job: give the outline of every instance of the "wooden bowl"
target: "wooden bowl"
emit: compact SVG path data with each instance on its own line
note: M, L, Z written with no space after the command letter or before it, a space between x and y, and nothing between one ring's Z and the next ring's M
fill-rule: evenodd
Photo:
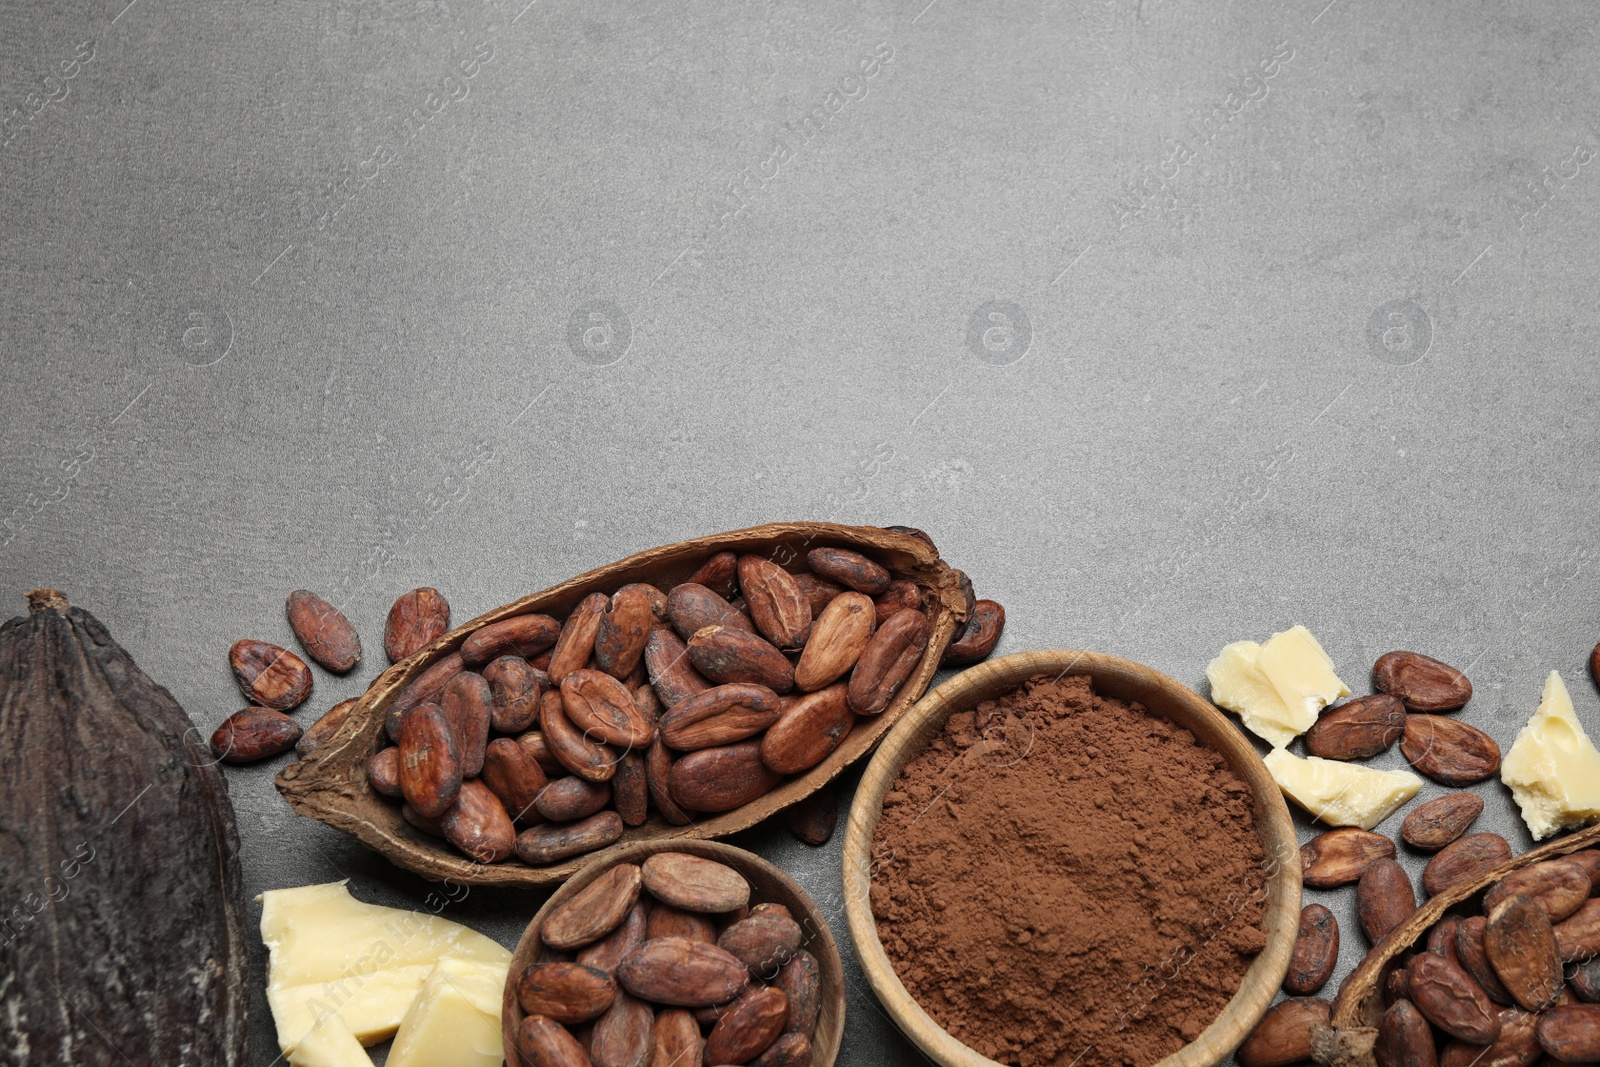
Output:
M548 885L561 882L586 864L609 853L603 850L538 868L514 859L490 865L474 861L444 841L418 831L403 819L398 802L377 794L367 781L366 762L385 743L384 726L389 707L407 685L436 661L453 652L479 627L516 615L538 612L564 617L582 598L595 591L612 592L630 582L650 582L665 591L686 579L716 552L759 553L790 567L812 547L841 546L861 552L888 568L895 578L912 580L920 586L932 634L921 661L882 715L860 719L842 744L815 768L789 779L753 803L682 826L668 825L653 812L646 824L626 830L612 850L640 841L718 838L743 830L817 791L871 749L926 689L955 630L966 620L970 587L962 573L946 565L927 536L890 529L817 523L781 523L704 537L642 552L480 615L383 672L359 700L335 735L304 759L285 766L275 783L296 813L318 819L353 836L394 863L430 879L476 885Z
M1265 947L1246 971L1242 986L1214 1021L1194 1041L1159 1062L1158 1067L1211 1067L1224 1061L1245 1038L1271 1005L1286 973L1297 934L1301 895L1301 879L1296 831L1281 792L1249 740L1212 705L1174 679L1135 662L1101 653L1065 649L1013 654L978 665L944 683L919 702L888 735L865 772L849 814L843 855L843 883L848 925L870 985L897 1025L928 1057L944 1067L1001 1067L952 1037L912 998L893 968L879 940L870 902L872 841L884 799L906 766L940 733L950 715L1017 688L1022 682L1039 675L1087 675L1100 695L1142 704L1150 713L1184 727L1222 755L1251 788L1259 835L1269 860L1264 917Z
M523 970L540 957L541 945L539 933L548 915L618 863L642 864L650 856L664 852L681 852L717 861L739 871L752 886L751 903L781 902L808 933L803 947L815 956L820 966L820 1012L812 1043L811 1067L833 1067L841 1045L846 1011L846 996L840 952L826 920L808 894L778 867L749 851L711 841L681 840L644 842L612 847L607 854L583 867L547 900L529 923L514 952L503 997L502 1028L506 1064L522 1064L514 1038L524 1016L515 988Z

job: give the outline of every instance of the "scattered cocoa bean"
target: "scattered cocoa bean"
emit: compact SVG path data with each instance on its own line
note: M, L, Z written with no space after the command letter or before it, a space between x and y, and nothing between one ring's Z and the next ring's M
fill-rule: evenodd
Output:
M579 948L592 943L612 932L621 924L639 898L643 883L640 866L621 862L610 868L548 915L540 928L540 937L544 944L563 951Z
M678 759L669 772L668 786L672 797L683 810L707 813L731 811L764 795L782 781L782 776L769 768L761 759L762 741L753 740L693 751Z
M554 646L561 631L561 624L548 615L534 613L512 617L482 626L465 639L459 650L467 666L474 667L487 663L503 655L514 655L529 659Z
M649 745L655 727L641 711L632 694L619 680L601 671L581 669L569 673L559 688L566 719L583 734L585 740L615 746L625 752Z
M367 760L366 769L368 780L373 789L381 795L398 799L404 795L400 782L400 760L398 747L391 746L381 749Z
M407 716L400 740L400 784L406 801L422 816L436 820L454 803L460 791L463 778L455 732L442 709L433 704L425 704Z
M474 672L464 670L450 681L446 687L441 705L446 718L455 734L457 750L463 777L474 777L481 773L490 727L492 695L489 685L482 676Z
M587 818L604 809L612 800L612 786L605 782L591 782L576 776L567 776L551 782L538 794L534 806L542 817L553 822L573 822Z
M788 692L793 687L794 673L793 666L776 647L754 632L726 625L713 625L697 630L688 641L688 656L695 669L712 682L723 684L744 682L762 685L778 693Z
M224 762L239 764L254 762L276 756L293 748L302 735L302 729L296 721L279 711L265 707L249 707L230 715L211 735L210 744L213 753Z
M1575 1005L1555 1008L1544 1014L1537 1024L1536 1032L1540 1046L1551 1056L1564 1063L1600 1063L1600 1005Z
M754 989L740 997L720 1018L707 1038L704 1055L713 1064L735 1064L748 1062L769 1047L783 1031L788 1015L787 997L779 988L769 986Z
M1414 652L1397 651L1385 654L1378 659L1373 668L1374 687L1380 692L1399 697L1412 712L1441 712L1461 708L1472 696L1472 685L1463 673L1436 659Z
M626 826L633 827L643 825L648 819L649 794L644 755L638 752L629 752L623 757L611 782L614 805Z
M230 664L240 689L252 705L279 711L288 711L298 706L309 696L313 684L311 672L305 662L291 652L278 646L260 640L240 640L231 646L229 656Z
M646 1067L653 1048L654 1012L650 1005L619 991L610 1007L594 1024L589 1051L594 1067Z
M517 740L503 737L490 741L486 748L482 778L485 785L499 798L514 821L538 823L543 817L535 806L536 799L549 783L545 772L527 748Z
M1384 693L1354 698L1324 711L1304 736L1306 750L1310 755L1328 759L1343 760L1366 759L1386 751L1404 735L1407 718L1405 708L1398 698Z
M1359 919L1368 939L1375 944L1414 914L1416 907L1415 889L1404 869L1394 859L1379 859L1368 866L1358 882L1356 899Z
M498 863L510 857L514 850L516 832L509 815L498 797L478 779L467 779L462 782L456 801L439 817L439 825L444 837L459 850L475 861L484 864Z
M653 897L674 907L689 911L714 914L731 911L748 904L751 892L749 884L739 872L722 863L685 853L663 852L649 857L642 865L643 884Z
M707 914L688 911L657 901L648 914L646 939L671 936L712 944L717 943L717 930L713 919Z
M579 950L575 958L578 964L597 969L612 976L622 960L647 939L647 915L649 907L642 895L629 910L620 925L610 933Z
M876 715L885 710L904 681L911 675L921 658L930 636L928 619L920 612L901 612L889 620L873 634L850 676L847 693L850 706L857 714Z
M889 617L903 610L920 610L922 606L922 593L920 587L913 581L902 579L892 581L887 591L874 600L876 626L882 626Z
M569 613L551 650L551 658L547 673L554 685L560 686L569 674L584 667L592 654L600 617L609 605L610 599L605 593L596 592L588 595Z
M1485 952L1502 984L1519 1006L1530 1012L1543 1011L1553 1006L1562 990L1564 978L1554 930L1542 905L1533 897L1520 893L1513 893L1498 900L1488 913L1484 939Z
M771 979L799 948L803 938L802 930L791 916L770 912L754 914L727 927L717 939L717 944L743 962L757 979Z
M698 1007L721 1004L740 994L748 985L748 973L743 964L730 954L715 945L692 941L679 937L664 937L647 941L622 961L616 972L620 985L635 997L661 1004L679 1007Z
M1401 829L1402 840L1416 848L1429 851L1442 849L1460 837L1483 811L1485 802L1482 797L1470 792L1457 792L1438 797L1415 808L1404 819Z
M785 820L792 834L803 843L818 848L830 840L837 822L838 806L837 790L831 784L820 789L784 810Z
M795 686L803 692L812 692L827 686L842 677L854 667L866 648L876 625L874 608L871 599L859 592L847 592L833 599L815 620L811 634L795 666Z
M1501 1023L1497 1012L1481 988L1457 965L1442 956L1432 953L1424 953L1415 957L1408 967L1410 999L1427 1020L1450 1036L1469 1043L1489 1045L1500 1035Z
M1575 913L1556 924L1554 929L1561 958L1568 962L1600 955L1600 899L1592 899L1585 902Z
M984 660L992 653L1002 635L1005 623L1004 607L994 600L979 600L974 603L973 613L962 632L948 646L941 660L942 666L964 666Z
M669 747L681 751L704 749L740 741L762 732L779 720L781 708L780 697L766 686L748 683L731 683L714 687L674 705L662 718L659 725L661 738Z
M592 1061L583 1046L563 1025L544 1015L527 1014L519 1026L516 1038L518 1052L530 1067L592 1067Z
M650 631L665 617L666 597L654 586L643 583L634 583L622 587L611 598L605 610L601 613L596 632L594 654L597 669L619 679L626 677L638 664Z
M526 1013L543 1015L563 1024L577 1024L596 1018L610 1007L618 992L614 979L607 971L578 963L559 961L534 963L525 968L517 983L517 998Z
M1310 1059L1313 1027L1329 1025L1331 1004L1322 998L1290 998L1273 1006L1236 1051L1236 1058L1241 1067L1284 1067Z
M1534 864L1509 874L1487 890L1483 902L1485 914L1492 912L1499 902L1517 894L1527 895L1538 902L1551 922L1560 922L1577 912L1588 899L1592 888L1588 874L1580 865L1564 859L1553 859Z
M807 564L814 573L870 597L880 596L890 588L892 577L887 569L858 552L837 548L825 547L811 550L807 555Z
M768 728L761 741L761 757L768 767L779 774L791 775L801 773L820 763L846 739L857 717L848 704L847 685L839 683L803 697L788 707Z
M814 618L819 615L833 599L845 591L843 586L810 573L800 573L791 576L806 598Z
M1283 986L1285 991L1296 996L1310 996L1319 991L1328 981L1337 962L1339 946L1339 927L1334 914L1323 905L1314 903L1305 906L1301 914L1297 939Z
M1385 836L1354 828L1342 828L1318 834L1300 848L1304 884L1316 888L1332 888L1357 882L1373 863L1382 859L1392 859L1396 852L1394 842Z
M490 721L494 731L505 734L521 734L536 724L539 700L550 687L549 678L544 672L533 667L519 655L503 655L489 663L482 669L482 676L489 685L491 696Z
M1387 1008L1379 1025L1377 1038L1373 1051L1378 1067L1437 1067L1437 1053L1432 1031L1428 1022L1408 999L1397 999Z
M1426 864L1423 874L1423 887L1428 896L1435 896L1451 886L1477 877L1511 858L1510 845L1504 838L1492 833L1477 833L1463 836L1439 852Z
M1472 784L1491 777L1501 768L1501 749L1487 733L1460 720L1439 715L1412 714L1407 716L1404 733L1400 743L1402 754L1418 772L1444 785L1456 787Z

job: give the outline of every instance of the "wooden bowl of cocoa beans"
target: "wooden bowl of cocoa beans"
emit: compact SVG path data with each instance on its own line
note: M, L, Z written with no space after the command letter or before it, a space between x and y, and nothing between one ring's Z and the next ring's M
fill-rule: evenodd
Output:
M906 787L901 772L941 737L951 716L1014 692L1036 679L1052 685L1079 675L1088 677L1092 693L1187 730L1202 746L1212 749L1249 791L1237 810L1251 813L1261 850L1251 849L1250 869L1259 884L1262 947L1244 968L1240 985L1208 1024L1196 1019L1198 1033L1175 1051L1155 1060L1154 1067L1214 1067L1228 1058L1269 1010L1287 971L1297 936L1301 894L1301 879L1296 831L1280 790L1250 741L1210 703L1172 678L1136 662L1103 653L1072 650L1046 650L1009 655L972 667L929 692L889 733L868 765L849 813L843 856L843 884L847 919L862 967L877 997L896 1024L931 1060L946 1067L1001 1067L997 1062L954 1037L916 1000L898 974L880 938L872 897L880 866L897 860L891 844L875 855L874 840L889 792ZM1010 766L1039 756L1031 726L1016 755L995 766ZM919 822L938 803L947 803L953 778L916 817ZM1095 760L1092 739L1085 754L1068 756L1079 766ZM968 791L989 790L993 783L973 779ZM1126 991L1106 988L1107 1005ZM1160 1004L1152 999L1140 1012L1159 1013ZM960 917L942 911L946 923L961 922ZM1003 987L992 990L992 998L1007 999ZM1082 935L1091 943L1100 936L1091 930ZM954 823L962 822L959 809L950 815ZM1005 976L997 974L986 980L999 983ZM1144 848L1137 835L1130 844Z
M384 672L356 702L333 737L279 774L276 785L294 810L348 833L397 864L429 878L468 884L552 886L606 850L642 841L712 839L742 830L816 792L868 752L925 690L952 641L975 608L971 585L920 531L817 523L781 523L704 537L636 554L492 610L438 637Z
M503 999L502 1023L505 1061L511 1065L602 1062L833 1066L842 1040L846 1003L841 960L828 924L806 892L773 864L745 850L712 841L641 842L621 847L584 867L551 896L525 929L511 963Z

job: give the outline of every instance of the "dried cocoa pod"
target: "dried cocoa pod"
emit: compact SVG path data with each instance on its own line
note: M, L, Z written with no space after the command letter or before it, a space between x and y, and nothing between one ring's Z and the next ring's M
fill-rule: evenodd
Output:
M682 910L705 913L720 913L732 911L748 904L751 892L749 884L739 872L722 863L685 853L664 853L649 856L642 865L642 878L645 889L657 900Z
M306 590L295 590L289 594L286 603L286 613L291 629L311 659L333 673L346 673L360 661L362 652L359 636L344 614L318 595Z
M1588 1005L1559 1006L1544 1014L1536 1025L1536 1035L1543 1050L1562 1063L1600 1063L1600 1006Z
M557 690L545 694L540 703L541 734L553 757L570 772L592 782L607 782L614 776L619 759L617 753L604 745L591 740L576 728L566 716L564 696Z
M580 950L576 956L576 963L597 969L611 976L624 958L647 939L647 902L641 897L629 910L620 925L610 933Z
M743 962L756 978L770 980L798 949L803 939L802 930L791 916L770 912L754 914L727 927L717 939L717 944Z
M393 798L403 797L403 790L400 783L400 749L392 746L380 750L367 760L366 771L369 783L375 791L381 795Z
M1360 922L1369 940L1375 944L1391 931L1412 916L1416 909L1415 890L1404 869L1393 859L1381 859L1372 863L1361 877L1357 886L1357 906Z
M682 700L709 689L711 685L695 671L689 658L686 643L671 629L658 628L653 630L647 639L644 657L652 687L663 708L669 709Z
M723 625L754 632L754 624L744 614L732 607L728 601L709 588L691 582L678 585L669 592L666 603L666 617L677 634L686 641L706 626Z
M278 755L293 748L302 735L302 729L296 721L283 713L266 707L249 707L236 712L223 721L210 737L211 750L221 761L237 764L251 763Z
M1290 998L1273 1006L1237 1050L1236 1058L1241 1067L1285 1067L1310 1059L1313 1027L1329 1025L1331 1004L1322 998Z
M760 633L780 649L798 649L806 643L813 622L808 599L788 572L769 560L753 554L745 554L738 559L738 572L741 592L748 605L752 620Z
M1415 957L1408 968L1410 999L1427 1020L1450 1036L1462 1041L1484 1045L1492 1044L1500 1034L1501 1024L1498 1014L1481 988L1457 965L1437 954L1424 953Z
M683 910L658 901L652 906L647 919L646 940L662 937L681 937L689 940L713 944L717 943L717 928L710 915Z
M1306 750L1310 755L1328 759L1343 760L1366 759L1386 751L1404 735L1406 721L1405 707L1397 697L1383 694L1355 698L1325 711L1305 734Z
M650 743L653 733L653 725L641 712L628 689L617 679L601 671L584 669L571 672L559 687L566 719L582 732L586 739L616 746L624 751L642 748Z
M1353 828L1341 828L1320 834L1303 845L1300 850L1304 884L1316 888L1332 888L1357 882L1369 867L1378 860L1394 858L1396 849L1393 841L1382 835Z
M644 756L638 752L629 752L623 757L611 782L614 805L626 826L633 827L643 825L648 819L649 795Z
M994 600L977 600L974 604L972 614L960 636L949 644L941 660L942 666L964 666L982 661L992 653L1002 634L1005 623L1004 607Z
M647 940L618 966L617 976L622 987L638 998L673 1007L699 1007L724 1003L739 994L748 984L748 972L741 962L717 946L674 937Z
M1554 928L1560 956L1566 962L1583 959L1600 954L1600 899L1592 899L1587 901L1572 915L1556 924Z
M592 1067L592 1061L581 1044L563 1025L544 1015L532 1014L525 1016L518 1028L516 1042L519 1054L529 1067Z
M455 731L441 708L433 704L425 704L407 716L400 740L400 783L405 800L425 818L438 819L455 801L460 791L463 778Z
M1378 1067L1437 1067L1437 1052L1432 1031L1428 1022L1408 999L1397 999L1389 1006L1382 1018L1373 1052Z
M482 676L470 671L463 671L452 679L446 687L441 707L455 734L462 775L469 778L481 773L490 727L492 693L488 684Z
M549 783L543 769L523 745L511 738L496 738L487 745L481 780L500 800L514 821L537 824L543 817L535 806L536 798Z
M639 898L643 884L640 866L633 864L623 863L613 866L547 916L540 930L540 937L544 944L562 951L577 949L597 941L617 928Z
M645 757L645 773L651 801L668 825L688 825L693 819L679 807L670 792L670 774L673 761L669 751L658 735L653 741Z
M768 768L761 758L761 741L753 740L690 752L677 760L670 771L668 782L671 796L683 810L707 813L731 811L766 794L782 780L782 776Z
M650 1005L619 991L612 1005L595 1023L589 1051L594 1067L647 1067L654 1043L654 1012Z
M303 757L316 750L334 736L347 718L350 711L358 702L353 698L337 703L319 719L304 731L295 747L298 754Z
M746 1063L769 1047L783 1031L788 1015L787 998L781 990L774 987L761 987L744 994L724 1012L706 1039L705 1056L710 1062L718 1064Z
M1534 864L1509 874L1487 890L1482 904L1485 914L1492 912L1499 902L1517 894L1527 895L1538 902L1551 922L1558 922L1576 913L1588 899L1592 888L1588 874L1581 866L1563 859L1554 859Z
M807 564L814 573L870 597L882 595L889 589L893 577L888 570L860 553L846 549L825 547L810 550L807 555Z
M1418 653L1398 651L1387 653L1379 658L1373 669L1373 685L1378 691L1401 699L1409 710L1415 712L1441 712L1461 708L1472 696L1472 685L1463 673L1435 659Z
M1415 808L1404 819L1401 829L1402 840L1416 848L1429 851L1438 851L1458 839L1484 810L1484 798L1469 792L1457 792L1438 797Z
M231 646L229 656L230 664L240 689L252 705L285 712L296 707L308 697L312 688L312 676L308 666L297 656L279 646L256 640L240 640Z
M761 732L778 720L781 706L779 696L767 687L749 683L734 683L717 686L674 705L660 720L660 737L670 747L682 752L730 744Z
M449 630L450 612L448 602L436 588L420 586L396 599L391 607L386 620L384 641L385 651L391 662L397 662L417 652Z
M548 675L532 666L519 655L502 655L483 667L482 676L489 686L491 696L490 724L497 733L516 735L525 732L536 723L539 700L550 685Z
M703 676L718 684L745 682L763 685L777 693L787 692L793 687L794 673L792 665L776 647L754 632L726 625L712 625L695 632L688 641L688 656L695 669Z
M801 949L780 969L773 984L785 992L789 1003L789 1015L785 1032L803 1034L809 1038L814 1034L821 1008L820 965L811 952Z
M706 587L724 598L730 598L738 592L737 575L737 555L730 551L724 551L716 554L706 561L688 580L688 584L696 584Z
M1544 908L1532 897L1519 892L1498 900L1488 913L1484 939L1485 952L1502 984L1519 1006L1530 1012L1542 1011L1554 1006L1563 986L1564 976L1554 931Z
M805 696L788 707L767 730L761 741L761 757L768 767L779 774L798 774L818 764L840 745L848 735L856 718L848 703L846 684L839 683Z
M1501 983L1483 945L1488 921L1482 915L1463 918L1456 928L1456 956L1461 966L1492 1000L1507 1005L1513 1002L1510 994Z
M462 783L455 803L439 817L439 824L445 838L459 850L477 862L485 864L499 863L513 854L516 835L510 816L497 796L478 779L467 779Z
M926 617L920 612L903 612L893 617L874 633L851 675L846 696L853 711L865 715L879 715L888 707L898 689L915 668L928 642L930 630Z
M703 1041L698 1023L692 1012L679 1008L669 1008L658 1013L655 1022L655 1043L649 1067L703 1067Z
M533 865L546 865L609 845L620 839L624 828L620 816L614 811L603 811L582 821L568 824L542 824L522 831L516 839L515 852L523 862Z
M762 1053L750 1062L750 1067L810 1067L812 1055L811 1040L806 1034L786 1033L781 1035Z
M845 591L843 586L811 573L800 573L791 576L806 598L814 619L818 616L833 599Z
M897 579L892 581L887 591L874 600L876 626L882 626L889 617L903 610L920 610L922 605L922 592L915 582L903 579Z
M1323 905L1314 903L1305 906L1301 913L1295 946L1283 985L1285 992L1295 996L1310 996L1319 991L1329 979L1337 962L1339 946L1339 929L1337 920L1331 911Z
M578 963L558 961L534 963L526 967L517 982L517 999L525 1012L547 1016L565 1025L575 1025L598 1017L610 1007L618 992L615 981L606 971Z
M1501 749L1487 733L1460 720L1438 715L1412 714L1407 716L1404 733L1400 743L1402 754L1418 772L1442 784L1453 787L1468 785L1487 779L1497 773L1501 764Z
M865 594L851 592L841 594L832 601L815 620L810 638L806 644L795 667L795 684L802 692L812 692L831 684L851 670L864 652L875 628L875 611L871 600Z
M573 822L587 818L604 809L612 800L612 786L608 783L594 783L573 775L550 782L535 799L535 808L543 818L555 822Z
M446 688L451 680L463 670L465 665L459 653L451 653L426 669L394 699L386 719L386 731L391 740L398 742L404 720L411 710L426 703L440 703Z
M830 840L837 821L838 806L836 789L830 784L797 802L784 810L785 819L792 834L803 843L818 848Z
M1443 956L1459 965L1460 961L1456 947L1457 932L1461 919L1456 916L1446 916L1438 921L1427 933L1426 950Z
M619 679L627 677L639 663L648 635L658 621L665 616L665 596L655 586L643 583L632 583L615 592L599 619L596 632L594 653L597 669Z
M609 605L610 599L605 593L596 592L588 595L572 610L563 624L556 642L551 651L551 659L547 671L552 683L558 686L574 671L584 668L593 653L600 617Z
M1464 836L1437 853L1423 869L1423 886L1429 896L1435 896L1451 886L1477 877L1511 858L1510 844L1503 838L1493 833L1479 833Z
M1537 1040L1536 1027L1538 1016L1515 1009L1505 1009L1500 1012L1502 1026L1500 1035L1492 1044L1487 1046L1452 1040L1442 1052L1439 1060L1441 1067L1531 1067L1541 1058L1542 1052Z

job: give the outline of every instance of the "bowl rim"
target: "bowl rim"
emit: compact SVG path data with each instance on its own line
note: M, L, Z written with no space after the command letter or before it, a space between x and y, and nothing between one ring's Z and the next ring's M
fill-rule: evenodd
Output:
M1036 676L1049 673L1089 675L1098 690L1102 678L1112 680L1122 689L1119 699L1138 700L1154 714L1167 717L1144 696L1182 704L1209 733L1200 740L1220 753L1251 787L1258 831L1269 859L1263 922L1266 944L1247 971L1239 989L1210 1024L1195 1039L1150 1067L1213 1067L1229 1057L1271 1007L1286 974L1297 936L1302 890L1297 831L1284 798L1251 741L1209 701L1171 677L1135 661L1099 651L1052 649L1015 653L981 663L949 679L924 695L887 734L864 772L848 813L842 863L846 920L862 968L875 995L901 1031L931 1059L944 1067L1004 1067L954 1038L926 1012L901 982L880 942L870 904L872 839L882 810L882 798L908 762L924 749L950 716Z
M554 908L567 901L609 869L621 863L640 863L655 853L681 852L719 861L745 874L752 869L778 884L805 906L809 914L795 916L803 925L814 919L812 939L803 946L818 959L824 1009L831 999L837 1006L836 1023L827 1035L827 1044L813 1045L812 1067L833 1067L843 1044L850 995L838 943L824 914L810 894L783 869L758 854L721 841L705 839L666 839L634 842L597 856L561 884L543 903L527 923L514 948L503 991L501 1017L503 1051L506 1064L522 1063L515 1045L515 1024L523 1014L516 989L520 975L519 958L538 952L537 931ZM833 987L833 996L826 997L828 986Z

